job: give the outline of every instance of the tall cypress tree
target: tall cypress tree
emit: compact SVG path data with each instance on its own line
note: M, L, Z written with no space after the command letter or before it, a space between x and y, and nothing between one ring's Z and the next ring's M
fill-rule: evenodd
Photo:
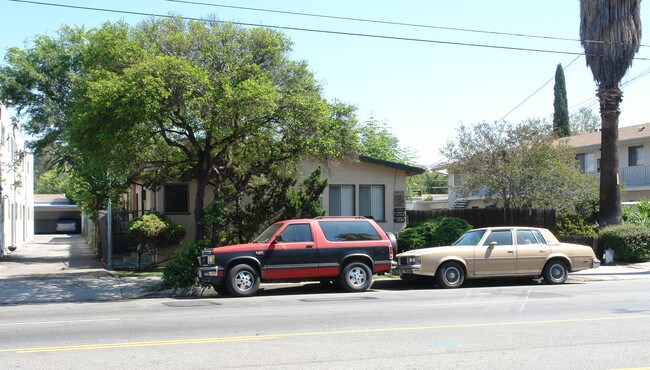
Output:
M571 135L570 128L568 106L567 93L564 73L561 64L558 64L556 70L555 76L554 97L554 104L553 127L554 132L557 137L566 137Z

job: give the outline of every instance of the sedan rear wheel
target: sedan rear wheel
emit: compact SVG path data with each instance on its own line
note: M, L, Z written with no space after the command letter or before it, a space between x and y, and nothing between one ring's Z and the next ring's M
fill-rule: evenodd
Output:
M567 266L565 262L560 260L550 260L544 268L543 275L545 281L549 284L562 284L567 280L568 276L568 270Z
M436 274L436 280L438 284L443 288L449 289L450 288L458 288L463 284L465 277L464 269L459 263L455 262L446 262L439 268Z

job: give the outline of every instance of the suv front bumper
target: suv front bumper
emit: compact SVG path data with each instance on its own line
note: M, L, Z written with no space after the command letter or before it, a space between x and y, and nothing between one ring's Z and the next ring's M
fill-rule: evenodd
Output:
M197 271L199 280L203 283L208 283L213 285L216 284L220 284L223 279L224 273L224 268L219 266L200 266Z

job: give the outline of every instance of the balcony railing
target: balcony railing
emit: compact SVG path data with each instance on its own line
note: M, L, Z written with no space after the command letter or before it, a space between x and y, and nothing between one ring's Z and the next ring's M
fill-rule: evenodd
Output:
M625 186L635 186L650 185L650 166L633 166L631 167L621 167L620 169L621 181L627 185Z

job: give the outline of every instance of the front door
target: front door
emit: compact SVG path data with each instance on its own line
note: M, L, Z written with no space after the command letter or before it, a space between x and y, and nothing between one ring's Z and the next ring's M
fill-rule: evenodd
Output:
M517 255L516 248L513 242L512 230L492 230L481 245L475 248L475 276L501 276L514 275L516 270L516 263Z
M266 279L284 279L318 277L318 264L319 260L317 244L314 241L310 223L301 223L299 224L289 224L278 234L280 238L270 245L263 268L263 277Z

